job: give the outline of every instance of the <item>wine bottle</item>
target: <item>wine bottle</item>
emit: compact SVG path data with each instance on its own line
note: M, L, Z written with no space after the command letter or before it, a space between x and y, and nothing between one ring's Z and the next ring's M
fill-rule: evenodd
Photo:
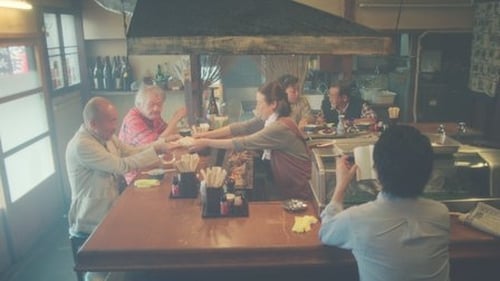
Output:
M128 60L127 57L123 56L122 59L122 75L121 73L122 81L122 87L124 91L130 91L131 89L130 87L132 82L132 78L130 65Z
M219 111L217 105L214 92L214 88L211 88L211 93L209 98L208 111L207 113L210 117L210 115L217 116L219 115Z
M104 79L103 71L103 67L100 55L96 57L96 62L94 67L93 76L94 83L96 91L97 90L103 90L104 88L104 84L103 77Z
M216 101L215 99L214 88L211 88L211 92L209 97L207 111L207 119L210 125L210 128L215 129L216 127L215 121L215 117L219 115L219 113Z
M162 71L161 66L159 63L157 66L157 71L155 75L155 80L156 84L162 87L165 86L166 81L166 77L164 73Z
M93 58L88 57L87 60L88 65L87 66L87 73L91 89L94 90L96 89L96 86L94 80L94 76L93 71L94 73L95 62Z
M104 90L113 90L112 75L112 69L111 65L110 58L109 56L106 56L104 60L103 73L103 84Z
M345 116L343 114L339 114L338 117L338 122L337 126L336 131L337 136L341 136L345 134L346 131L344 121Z
M120 61L118 56L114 56L113 59L112 75L113 77L113 85L115 90L122 90L123 87L122 86L121 81L122 83L121 74L121 66Z

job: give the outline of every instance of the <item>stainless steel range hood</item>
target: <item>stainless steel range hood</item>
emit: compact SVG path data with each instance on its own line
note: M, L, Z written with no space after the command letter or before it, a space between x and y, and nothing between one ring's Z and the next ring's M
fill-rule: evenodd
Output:
M391 38L383 36L376 31L348 20L317 9L288 0L138 0L132 17L127 35L127 46L129 54L143 55L148 54L285 54L377 55L388 54L392 51Z

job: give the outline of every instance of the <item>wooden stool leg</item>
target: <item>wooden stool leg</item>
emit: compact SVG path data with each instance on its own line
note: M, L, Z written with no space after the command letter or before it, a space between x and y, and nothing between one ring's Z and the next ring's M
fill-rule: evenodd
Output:
M73 256L74 263L76 263L77 252L83 244L86 241L87 237L82 237L70 236L71 247ZM84 281L84 274L86 273L79 271L75 271L77 277L77 281Z

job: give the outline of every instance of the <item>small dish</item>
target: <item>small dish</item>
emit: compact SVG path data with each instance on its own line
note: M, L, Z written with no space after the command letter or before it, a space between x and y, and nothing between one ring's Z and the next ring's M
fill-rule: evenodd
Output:
M321 135L334 135L336 134L335 130L334 130L330 128L326 129L323 129L318 132Z
M174 154L172 158L172 159L165 160L165 155L163 154L161 154L157 156L160 158L160 159L163 165L173 165L176 160L176 158Z
M354 124L359 130L364 131L369 130L373 123L369 122L365 122L361 121L363 122L355 122Z
M165 171L167 170L158 168L159 169L153 169L148 171L144 171L143 174L146 174L152 177L152 178L160 180L163 179L164 175L167 172Z
M306 210L308 206L304 201L297 199L290 199L283 202L283 208L288 211L293 212L297 212Z

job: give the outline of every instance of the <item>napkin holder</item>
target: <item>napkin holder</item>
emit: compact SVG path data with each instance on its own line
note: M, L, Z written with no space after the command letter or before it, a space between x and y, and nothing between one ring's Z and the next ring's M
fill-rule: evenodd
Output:
M220 202L222 197L224 193L224 189L221 187L206 187L203 193L202 193L205 198L202 198L203 206L203 217L209 217L220 216Z

